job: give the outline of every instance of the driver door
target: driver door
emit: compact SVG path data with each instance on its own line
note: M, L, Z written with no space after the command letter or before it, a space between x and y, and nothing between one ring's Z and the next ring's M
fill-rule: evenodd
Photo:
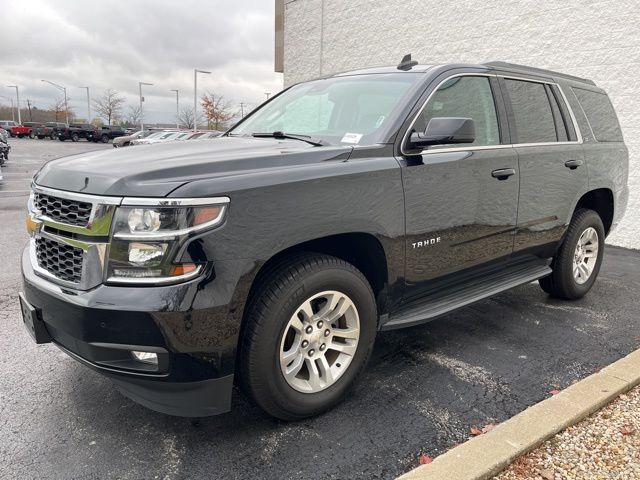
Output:
M517 213L519 181L517 155L509 143L504 108L495 76L475 74L458 74L442 80L431 95L409 131L422 131L432 117L460 117L474 119L476 133L474 143L431 146L416 155L404 155L403 182L406 200L406 294L410 297L429 287L434 279L450 274L470 270L500 259L507 259L512 252ZM501 172L509 175L497 176Z

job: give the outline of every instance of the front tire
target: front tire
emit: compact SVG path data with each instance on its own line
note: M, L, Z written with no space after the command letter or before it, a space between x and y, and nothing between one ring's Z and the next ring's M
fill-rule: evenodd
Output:
M72 142L78 142L79 140L79 135L76 133L75 133L71 135L71 138Z
M595 211L587 209L579 209L574 214L563 242L552 262L552 274L539 280L540 287L552 296L571 300L583 297L592 288L600 269L604 252L605 240L605 232L601 218Z
M352 265L340 259L326 255L306 254L291 259L271 271L258 286L258 290L250 301L246 314L240 354L240 376L243 387L261 408L271 415L284 420L297 420L319 414L331 408L343 399L364 369L372 351L377 328L377 311L373 292L364 275Z

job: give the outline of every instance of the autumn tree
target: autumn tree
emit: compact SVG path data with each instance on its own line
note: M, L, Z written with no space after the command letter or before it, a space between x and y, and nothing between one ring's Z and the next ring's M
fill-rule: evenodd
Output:
M53 103L49 107L49 111L53 113L53 117L56 122L61 121L65 121L67 117L72 121L74 114L68 106L69 101L70 103L70 98L68 98L65 106L65 100L61 97L57 97ZM65 115L65 108L68 108L66 111L67 115Z
M201 98L201 104L208 123L208 128L212 127L216 130L221 130L226 129L226 123L234 117L235 113L231 111L231 104L221 95L217 95L211 92L206 92Z
M107 125L111 125L111 122L120 116L123 104L125 103L124 97L120 96L118 92L112 89L108 89L98 98L94 102L94 108L98 115L107 121Z

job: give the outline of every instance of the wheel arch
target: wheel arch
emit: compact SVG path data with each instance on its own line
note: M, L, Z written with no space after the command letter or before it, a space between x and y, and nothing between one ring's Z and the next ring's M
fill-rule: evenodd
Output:
M612 190L608 188L598 188L585 193L578 201L574 210L575 211L581 208L585 208L593 210L599 215L602 220L605 230L605 235L608 235L612 226L614 215L614 198Z

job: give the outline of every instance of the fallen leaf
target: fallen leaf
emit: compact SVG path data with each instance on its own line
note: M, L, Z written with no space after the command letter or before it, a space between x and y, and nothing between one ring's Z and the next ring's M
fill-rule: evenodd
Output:
M560 390L555 389L548 392L548 393L552 395L556 395L561 392L560 391Z
M555 476L553 470L549 469L545 469L540 472L541 477L545 480L555 480Z
M628 426L624 426L619 429L619 430L622 435L625 436L631 435L635 433L635 429L632 427Z
M423 454L420 455L419 460L419 464L423 465L432 463L433 459L428 455L423 453Z
M480 429L475 427L471 427L470 429L470 433L475 436L478 436L483 434L483 431Z
M486 424L482 429L482 433L487 433L493 430L496 426L495 424Z

